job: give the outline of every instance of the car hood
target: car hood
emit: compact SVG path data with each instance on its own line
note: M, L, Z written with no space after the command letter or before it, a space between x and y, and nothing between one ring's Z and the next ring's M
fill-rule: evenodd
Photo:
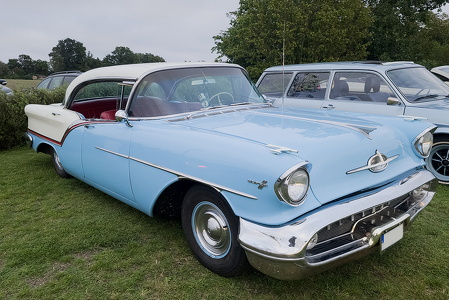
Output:
M386 117L343 112L334 112L330 113L314 110L268 108L259 109L240 110L236 112L198 115L190 119L179 119L176 123L195 131L199 130L210 135L221 135L231 139L228 145L220 145L216 153L224 154L231 143L248 143L263 146L266 151L256 157L247 157L270 167L275 174L269 174L265 176L279 176L290 167L301 162L309 162L311 166L310 170L311 188L318 201L322 204L385 183L410 170L424 165L424 161L415 154L411 146L413 139L432 124L420 121L408 122L400 118ZM397 156L382 172L374 173L368 170L347 174L348 171L366 166L368 161L377 151L389 158ZM410 139L401 129L415 132ZM234 156L248 154L231 151ZM387 127L381 124L389 122L391 126ZM259 177L264 178L265 174L259 174ZM415 127L410 124L422 124ZM239 146L235 149L245 149Z

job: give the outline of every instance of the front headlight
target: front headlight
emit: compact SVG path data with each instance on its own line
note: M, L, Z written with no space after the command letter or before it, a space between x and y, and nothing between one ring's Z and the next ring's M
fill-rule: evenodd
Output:
M288 171L281 176L277 181L275 185L275 191L280 200L284 201L289 204L295 206L301 204L307 193L309 186L309 175L307 170L303 167L299 167L292 171Z
M432 131L428 131L423 134L417 137L417 138L414 143L414 146L417 151L421 156L426 157L429 155L433 144L433 133Z

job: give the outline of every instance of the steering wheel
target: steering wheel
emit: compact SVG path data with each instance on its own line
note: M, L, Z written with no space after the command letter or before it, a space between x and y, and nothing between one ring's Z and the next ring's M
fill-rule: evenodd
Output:
M232 100L228 103L230 103L234 102L234 98L232 94L228 92L219 92L210 97L208 101L210 106L211 103L213 103L213 100L211 99L218 98L215 100L219 106L223 105L222 98L221 96L223 95L227 95Z

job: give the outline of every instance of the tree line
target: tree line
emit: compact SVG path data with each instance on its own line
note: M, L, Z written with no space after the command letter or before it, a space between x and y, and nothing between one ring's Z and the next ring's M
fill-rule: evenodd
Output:
M229 13L230 27L213 37L215 44L211 51L218 53L217 61L225 61L238 64L246 68L253 79L257 78L265 68L273 65L331 61L366 60L395 61L400 60L413 61L429 67L449 64L449 17L440 10L449 0L240 0L238 10ZM10 59L7 64L0 62L0 77L24 77L34 75L45 75L51 72L70 70L84 71L97 67L122 64L165 61L162 57L147 53L134 53L127 47L118 47L101 60L92 56L80 42L68 38L58 42L49 55L50 61L34 60L28 55L20 55L18 59Z
M23 54L16 59L11 59L6 63L0 62L0 77L13 78L22 78L27 79L34 76L47 75L53 72L72 70L86 71L98 67L124 64L158 62L162 62L166 61L162 57L148 53L134 53L130 48L121 46L117 47L109 54L105 56L102 60L93 57L92 53L88 52L81 42L68 38L59 41L49 54L50 59L49 62L41 60L33 60L29 55Z
M414 61L428 67L449 64L449 17L441 12L441 7L449 2L448 0L240 0L240 5L237 11L229 13L230 21L230 28L213 37L215 42L213 50L218 54L220 60L240 64L248 70L252 78L257 78L265 68L274 65L332 61L365 60L395 61L400 60Z

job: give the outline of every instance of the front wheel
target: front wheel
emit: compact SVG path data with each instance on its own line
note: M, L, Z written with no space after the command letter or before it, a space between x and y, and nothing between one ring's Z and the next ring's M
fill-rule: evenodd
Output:
M56 172L60 177L65 178L69 178L72 176L66 172L61 163L59 159L59 157L57 153L54 149L51 149L51 151L52 161Z
M237 276L245 270L248 264L245 252L238 242L237 238L238 232L238 219L234 214L223 198L215 191L209 188L201 186L195 186L186 194L182 207L182 225L185 237L192 251L201 264L210 270L222 276L229 277Z
M449 184L449 141L436 141L433 145L432 149L428 158L427 159L427 165L429 169L437 178L441 182L445 184Z

